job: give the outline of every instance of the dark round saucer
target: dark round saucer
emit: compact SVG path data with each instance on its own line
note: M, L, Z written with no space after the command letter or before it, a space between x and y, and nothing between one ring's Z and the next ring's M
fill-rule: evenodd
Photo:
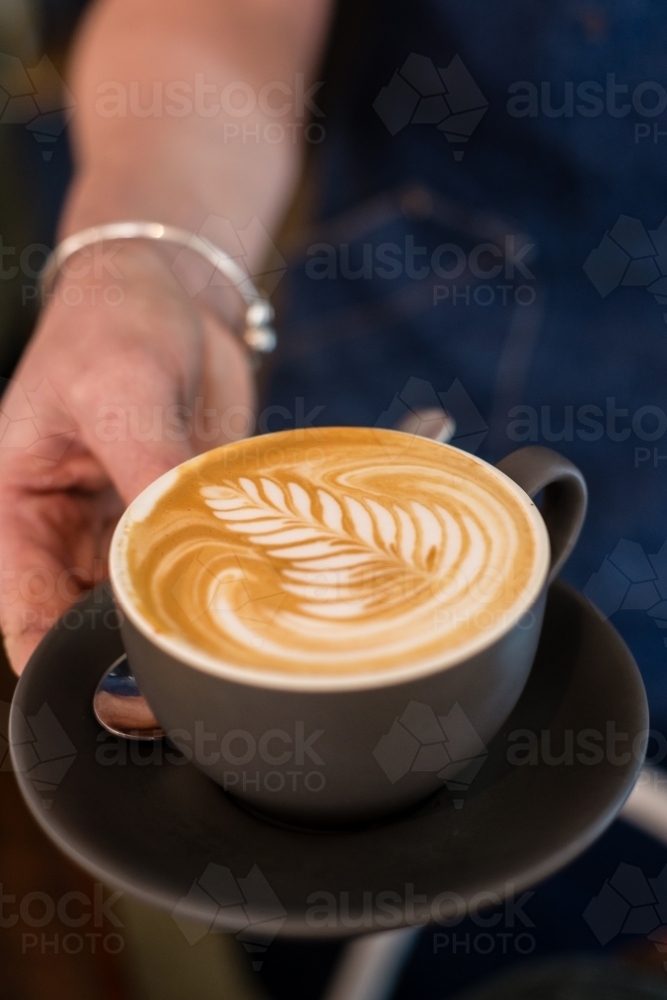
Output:
M619 810L637 778L648 719L645 692L634 661L617 633L582 596L559 581L551 587L539 651L525 691L506 725L488 747L488 756L469 786L444 790L408 814L368 829L314 832L275 825L247 812L189 763L179 762L166 743L131 743L106 735L94 718L91 699L103 673L122 651L112 600L105 587L93 592L51 630L32 658L17 687L9 728L13 758L21 790L37 821L61 849L95 877L182 917L200 918L215 929L262 939L281 933L321 937L379 930L453 916L469 903L517 893L565 865L600 835Z

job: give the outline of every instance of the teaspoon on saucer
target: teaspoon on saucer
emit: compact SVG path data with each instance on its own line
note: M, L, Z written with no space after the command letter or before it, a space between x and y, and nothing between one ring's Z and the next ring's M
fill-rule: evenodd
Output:
M126 654L122 654L107 670L98 685L93 700L93 710L98 721L109 733L133 740L159 740L164 738L165 734L140 691L128 663Z
M100 725L112 734L134 740L159 740L165 738L165 734L141 693L124 654L109 667L97 687L93 700L93 711ZM455 430L455 423L452 417L443 410L436 408L423 408L409 411L397 426L398 430L445 443L450 440Z

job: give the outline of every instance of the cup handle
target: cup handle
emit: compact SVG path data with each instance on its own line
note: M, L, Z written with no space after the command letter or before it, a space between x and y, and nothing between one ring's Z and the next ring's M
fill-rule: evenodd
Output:
M577 542L584 520L587 504L587 488L583 475L573 463L553 450L539 446L529 446L511 453L498 463L497 468L514 481L533 499L543 489L544 497L540 511L546 525L551 545L551 560L548 582L553 580L565 562Z

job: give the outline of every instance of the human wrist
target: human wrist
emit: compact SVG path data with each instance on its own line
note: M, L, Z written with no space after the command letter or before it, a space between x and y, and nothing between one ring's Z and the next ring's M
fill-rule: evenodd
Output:
M269 300L256 288L245 267L207 235L193 233L182 228L153 221L125 220L90 227L67 237L50 254L43 269L41 280L43 294L49 295L68 264L70 275L79 280L89 276L92 270L96 278L108 277L102 274L103 267L119 279L125 274L119 265L123 260L122 244L126 241L141 241L164 248L164 256L175 252L170 261L173 274L167 279L172 285L174 276L191 298L200 297L196 305L215 306L226 320L231 304L237 332L253 355L271 353L277 344L272 322L274 314ZM76 259L78 268L72 273L71 260ZM112 263L113 255L120 255L120 262ZM115 293L120 297L123 290L118 286Z
M151 299L158 293L172 300L185 294L172 271L162 248L145 241L110 241L76 251L64 263L51 287L44 290L43 299L45 307L57 303L62 306L119 306L131 298L142 296Z
M101 336L105 347L111 342L133 347L142 344L152 350L168 336L168 350L179 355L203 339L212 338L220 343L234 372L246 371L252 382L254 367L248 351L232 325L205 304L190 297L174 273L161 247L149 241L121 241L113 247L118 253L103 265L81 255L73 255L70 273L65 269L51 294L47 298L35 339L54 342L82 352L97 351Z

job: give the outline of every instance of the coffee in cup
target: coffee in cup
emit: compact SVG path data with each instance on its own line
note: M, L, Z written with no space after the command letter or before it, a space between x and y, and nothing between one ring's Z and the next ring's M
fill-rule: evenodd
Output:
M517 487L462 451L444 449L423 438L357 428L326 428L283 438L279 435L259 437L210 452L184 465L141 520L133 519L125 537L126 587L136 608L155 630L189 652L244 670L313 677L347 677L441 663L443 655L464 655L492 630L506 627L524 611L538 580L544 577L548 548L544 523L536 509L522 500Z

